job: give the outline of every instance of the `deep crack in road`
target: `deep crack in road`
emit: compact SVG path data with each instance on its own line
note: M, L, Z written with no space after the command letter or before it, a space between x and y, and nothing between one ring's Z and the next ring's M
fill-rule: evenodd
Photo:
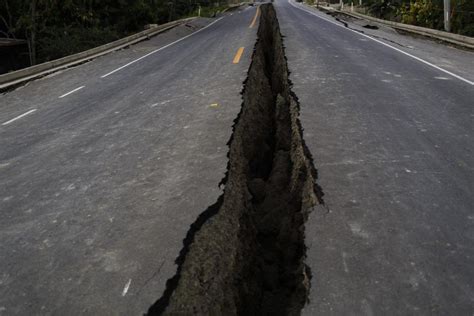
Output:
M185 246L177 262L179 266L177 274L169 281L164 296L150 308L149 314L275 314L298 315L305 304L310 284L310 273L305 263L304 225L311 207L322 202L322 192L315 182L317 174L312 162L312 158L303 141L301 127L298 119L299 107L296 97L291 91L283 44L274 8L271 4L261 5L262 12L257 42L243 92L243 103L241 111L235 122L233 134L230 141L229 161L224 193L217 203L204 212L191 228L185 241Z

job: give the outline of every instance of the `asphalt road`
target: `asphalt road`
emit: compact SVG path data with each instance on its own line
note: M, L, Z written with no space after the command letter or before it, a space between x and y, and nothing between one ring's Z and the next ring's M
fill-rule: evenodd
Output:
M223 192L218 186L226 169L229 136L241 104L240 94L256 39L255 7L250 7L217 20L198 20L126 49L33 82L0 97L0 315L90 315L140 315L162 295L166 280L176 274L175 262L190 224ZM348 21L350 30L326 14L283 0L274 1L286 50L293 88L300 101L304 139L314 157L327 208L316 208L307 223L308 264L313 274L310 301L302 313L309 315L394 315L435 314L472 315L474 311L474 158L473 154L474 54L427 40L400 35L389 29L367 30L358 21Z
M248 7L218 19L201 19L124 50L34 82L0 97L0 315L141 315L162 295L167 280L176 273L174 261L182 247L182 241L192 222L223 192L217 187L226 170L228 149L226 144L230 137L232 124L240 109L242 83L246 76L256 38L255 7ZM180 41L159 51L154 51L176 41ZM198 33L180 40L198 29ZM104 76L132 62L129 66ZM241 46L242 55L235 58Z
M328 15L286 0L277 0L275 4L285 44L293 88L301 103L301 119L306 143L313 154L328 208L318 208L312 214L307 224L308 263L313 275L310 302L303 311L308 315L472 315L474 311L474 103L474 54L426 40L401 36L390 30L371 31L377 38L370 38L348 29ZM350 28L368 31L354 23L348 23ZM457 78L445 71L461 77Z

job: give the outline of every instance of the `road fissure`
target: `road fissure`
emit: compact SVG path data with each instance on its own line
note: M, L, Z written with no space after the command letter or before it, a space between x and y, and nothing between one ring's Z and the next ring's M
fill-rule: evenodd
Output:
M148 315L171 314L277 314L298 315L306 302L310 284L310 270L305 264L306 252L304 226L311 208L319 203L323 203L321 190L316 184L317 172L313 165L311 154L305 146L299 121L299 106L296 96L292 93L282 39L275 11L271 4L261 5L258 36L247 78L244 84L242 109L235 121L233 132L229 145L229 158L227 174L223 181L225 185L224 194L198 218L189 231L182 250L177 260L178 270L175 276L167 282L165 293L148 311Z

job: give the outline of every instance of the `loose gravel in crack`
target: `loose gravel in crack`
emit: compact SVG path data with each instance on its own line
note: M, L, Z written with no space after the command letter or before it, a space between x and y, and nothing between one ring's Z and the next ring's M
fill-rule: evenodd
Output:
M235 122L233 134L229 143L229 160L224 193L217 202L206 210L191 227L184 242L184 247L177 261L178 267L177 274L167 282L167 288L164 294L148 311L149 315L168 314L191 314L248 315L257 314L298 315L306 302L310 284L310 272L305 263L304 225L311 207L318 203L323 203L321 190L315 183L317 173L312 163L312 158L303 141L301 127L298 119L299 107L296 96L292 93L282 39L275 11L271 4L263 4L261 8L261 17L257 41L243 92L243 106Z

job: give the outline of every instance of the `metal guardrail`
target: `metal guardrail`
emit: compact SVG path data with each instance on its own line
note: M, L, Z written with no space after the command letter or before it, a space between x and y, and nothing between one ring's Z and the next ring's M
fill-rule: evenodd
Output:
M472 37L466 36L428 28L410 25L376 18L366 15L360 13L343 11L332 9L332 11L354 17L354 18L363 19L374 22L382 24L401 30L418 34L454 44L472 49L474 49L474 38Z
M244 5L249 5L253 4L253 1L245 1L247 2L242 2L234 4L231 4L221 12L219 13L224 13L228 11L232 10Z
M95 48L72 55L26 68L0 75L0 91L5 89L49 74L53 72L79 64L109 53L140 42L160 33L164 32L177 26L195 19L193 16L192 18L182 19L157 26L118 40Z

